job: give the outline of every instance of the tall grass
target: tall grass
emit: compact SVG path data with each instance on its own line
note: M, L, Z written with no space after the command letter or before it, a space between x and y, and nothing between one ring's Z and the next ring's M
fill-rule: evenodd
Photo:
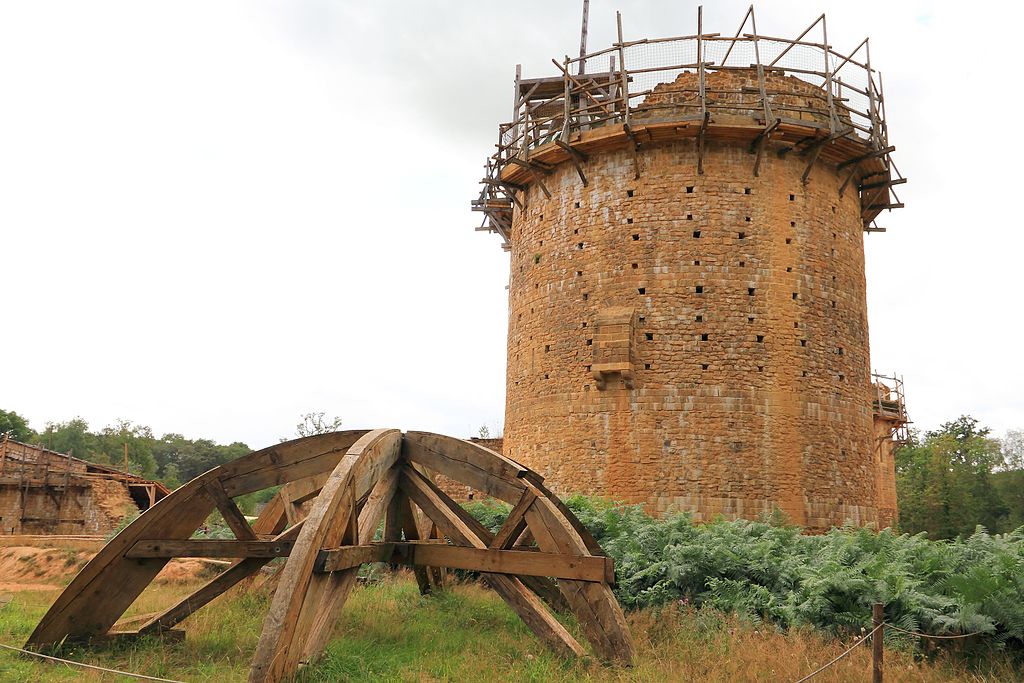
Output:
M407 571L354 590L321 662L302 671L298 680L308 683L343 681L549 681L553 683L643 681L794 681L847 648L850 638L837 639L812 629L797 627L787 632L713 609L675 602L661 607L632 610L627 617L639 651L634 668L608 668L593 660L568 662L550 653L496 595L476 583L455 584L449 591L423 598ZM235 591L224 596L185 622L188 637L184 643L162 643L154 638L107 649L68 648L66 657L112 668L181 680L223 683L244 682L268 606L268 596L260 591ZM1019 680L1020 675L1006 654L969 668L961 659L947 655L924 661L903 649L886 652L886 682L944 683L956 681L996 682ZM0 651L0 681L113 681L119 679L84 670L64 668ZM19 592L0 613L0 642L21 644L57 592ZM868 679L869 649L862 647L815 680L835 683ZM168 584L148 593L132 612L148 613L194 589L195 585ZM581 637L571 620L567 627Z

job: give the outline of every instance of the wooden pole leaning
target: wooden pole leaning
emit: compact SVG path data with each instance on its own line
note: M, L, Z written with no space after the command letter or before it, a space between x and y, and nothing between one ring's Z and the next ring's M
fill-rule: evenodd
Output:
M183 634L173 628L198 610L254 574L277 557L287 557L274 581L275 589L248 677L252 683L286 681L322 654L363 563L392 562L414 565L423 590L440 589L443 566L477 571L548 647L567 658L585 655L585 648L548 610L571 610L598 658L629 665L635 652L623 614L612 593L614 565L572 513L545 488L540 475L497 453L473 443L430 433L382 429L324 434L272 446L211 470L166 496L108 543L55 601L28 640L29 648L48 648L67 641L124 639L148 634ZM214 556L238 558L234 564L186 598L159 613L117 622L169 560L176 556ZM431 481L435 473L514 505L506 525L493 535ZM232 498L280 484L282 488L250 527ZM232 540L191 539L214 509L219 510L236 537ZM378 543L373 536L383 520L385 533Z

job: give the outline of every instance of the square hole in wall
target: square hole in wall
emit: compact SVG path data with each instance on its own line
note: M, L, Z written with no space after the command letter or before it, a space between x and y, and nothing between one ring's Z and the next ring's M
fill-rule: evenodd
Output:
M792 243L792 238L786 238L785 243L788 245Z
M587 301L589 297L589 295L588 293L584 293L582 297L584 301Z
M634 218L630 217L626 219L627 224L631 224L633 223L633 219Z
M738 239L743 240L744 240L746 236L745 232L739 232L738 235Z
M845 379L845 375L841 373L838 376L838 380L840 381L844 381Z
M755 294L755 288L751 287L749 287L748 290L748 296L754 296Z
M578 250L582 250L584 247L584 242L580 242L578 243L577 244L577 248Z
M702 333L701 336L701 341L709 341L709 334L707 333Z
M634 269L638 269L638 263L632 263L631 266Z
M550 378L549 373L545 373L544 375L544 379L546 380Z
M745 218L745 222L751 222L751 218L750 216L746 216Z
M843 356L844 354L844 348L842 347L838 347L837 350L837 355Z
M794 322L794 328L799 328L799 322Z
M786 272L792 272L792 267L787 267L786 270Z
M831 302L831 306L832 308L836 308L837 306L837 304L835 300L832 300Z
M651 365L650 363L645 363L644 365L644 369L646 370L650 370L652 366Z
M740 261L738 264L739 267L745 267L745 261Z
M755 317L753 316L748 316L747 321L748 319L748 323L753 323L755 319Z
M689 193L693 193L694 191L694 186L687 186L686 188L686 192Z
M701 314L699 314L695 316L695 322L703 322L703 315Z
M703 294L705 288L701 285L697 285L696 287L695 285L695 293L698 294Z
M550 352L550 345L546 344L544 347L544 351L546 352Z
M593 340L592 338L590 339L586 339L586 345L588 346L592 345Z
M694 260L692 265L699 266L701 265L701 261L699 260Z
M632 238L635 241L639 241L640 237L640 235L638 234L634 234L633 233Z
M764 335L757 335L756 337L756 341L759 343L763 343L764 341Z
M708 364L702 364L702 370L708 370L709 366Z
M645 316L638 316L638 321L641 325L642 324L645 322Z
M693 215L691 214L687 214L687 220L693 220Z
M633 197L634 195L634 190L630 189L631 190L627 190L626 195L627 193L627 197Z
M764 366L758 366L758 370L759 372L763 372L764 370Z
M583 271L576 271L576 276L578 277L583 275Z
M649 332L645 334L645 339L648 341L652 341L654 337L653 333Z
M796 227L796 223L795 221L791 221L790 224L791 227Z
M638 293L642 295L646 293L646 289L645 287L641 287L639 288L638 289Z
M807 343L807 340L805 339L801 339L800 342L801 347L806 347Z
M575 229L574 230L574 234L577 235L579 234L579 229L577 228Z
M574 207L576 208L580 208L580 201L579 203L578 201L574 203Z
M587 328L588 324L587 322L583 322L581 325L582 328Z
M789 194L789 201L795 201L795 195L793 194Z
M693 237L696 238L700 238L701 236L701 231L697 230L698 231L693 231Z
M802 371L802 377L807 377L808 375L807 371Z
M749 195L752 193L752 188L748 187L745 187L744 190L744 194Z
M792 294L792 298L793 300L797 300L798 298L798 294L797 292L793 292Z

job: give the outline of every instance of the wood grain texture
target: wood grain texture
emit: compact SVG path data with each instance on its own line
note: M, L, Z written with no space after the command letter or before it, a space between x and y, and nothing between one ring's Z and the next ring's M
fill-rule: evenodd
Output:
M313 571L320 549L342 546L346 530L351 529L350 519L356 512L357 501L398 461L402 434L397 430L375 430L366 434L351 446L328 477L307 518L283 571L252 662L249 679L253 683L283 680L295 674L299 666L315 654L350 586L352 571L317 575ZM381 516L387 504L386 500L380 507Z

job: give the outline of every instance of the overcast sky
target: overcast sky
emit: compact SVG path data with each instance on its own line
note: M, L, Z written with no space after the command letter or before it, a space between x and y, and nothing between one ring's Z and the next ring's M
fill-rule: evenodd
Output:
M341 415L347 428L392 426L467 436L486 423L494 432L503 421L508 259L496 236L473 232L480 218L468 210L499 122L510 118L514 66L520 61L527 77L554 75L549 59L577 52L581 1L459 2L132 2L3 2L0 6L0 269L6 306L1 345L0 408L19 411L36 429L80 415L97 429L122 416L164 432L265 446L290 433L304 411ZM866 237L872 365L905 376L910 415L924 429L968 412L996 431L1024 427L1022 308L1021 138L1013 123L1022 99L1015 83L1023 12L1019 3L862 2L766 2L756 5L762 34L794 37L827 8L830 43L843 52L871 35L872 62L883 71L891 138L898 166L911 181L899 191L908 207L879 219L890 232ZM696 5L688 2L592 1L590 49L613 42L615 8L623 11L626 39L695 33ZM708 2L704 30L731 34L747 9L744 2Z

